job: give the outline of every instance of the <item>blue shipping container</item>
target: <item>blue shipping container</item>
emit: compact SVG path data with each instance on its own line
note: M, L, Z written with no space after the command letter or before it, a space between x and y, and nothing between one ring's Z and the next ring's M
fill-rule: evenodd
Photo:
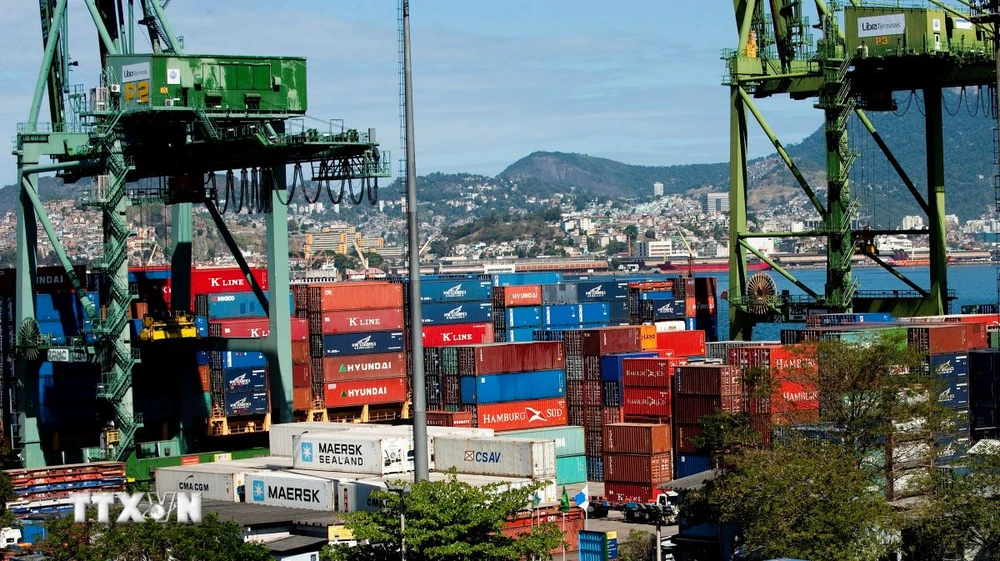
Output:
M267 368L229 368L224 370L225 386L227 392L264 391L267 386Z
M577 283L577 297L579 302L596 301L626 301L627 305L628 293L628 281L616 281L612 279L611 280L598 282L594 281L581 281Z
M609 303L609 319L612 324L627 323L630 321L630 314L629 305L627 300L617 300Z
M246 368L263 367L267 365L266 359L263 353L259 352L216 351L213 351L212 366L216 368Z
M488 280L457 279L455 280L431 280L421 283L421 301L438 303L447 302L482 301L489 302L492 298L492 281Z
M601 377L602 381L623 383L623 375L622 371L623 365L623 360L627 358L654 358L659 355L655 352L638 352L636 353L626 353L605 355L601 357Z
M494 276L493 280L494 286L508 286L557 284L562 282L562 274L557 272L538 272L534 273L501 273Z
M489 323L493 321L491 303L452 303L450 304L429 304L422 306L422 324L427 325L471 323Z
M608 561L607 550L607 537L605 532L601 532L581 530L578 535L579 539L578 548L579 552L578 557L580 561Z
M461 398L463 404L485 404L565 397L566 393L566 384L565 373L562 369L532 372L503 374L484 376L461 376Z
M507 328L511 329L527 327L540 327L542 324L542 308L538 306L526 306L524 307L515 307L507 308L504 313Z
M673 299L671 300L656 300L652 301L652 320L680 319L685 317L686 309L684 299Z
M208 318L204 316L195 316L194 323L196 328L198 332L199 337L206 338L208 337Z
M967 378L969 374L969 358L968 353L933 354L929 358L929 364L932 372L935 376L946 380L956 378Z
M594 482L604 482L604 476L603 457L594 457L588 456L586 460L587 466L587 480Z
M593 302L580 304L580 323L585 325L596 324L607 324L610 320L610 308L608 303Z
M650 292L645 292L640 294L640 300L673 300L675 299L674 295L672 291L652 291Z
M195 355L197 365L210 365L210 356L208 351L197 351Z
M240 416L262 414L266 414L269 408L267 392L242 392L238 393L225 393L226 412L227 416Z
M704 472L712 469L710 457L691 454L675 454L674 479L677 479L691 475Z
M227 319L244 318L267 317L254 292L240 292L238 293L220 293L207 295L208 305L208 317L214 319ZM289 292L288 296L290 308L294 310L293 294ZM265 297L270 298L269 292L265 290Z
M324 357L399 352L404 349L404 333L400 331L380 331L374 332L323 335L323 347Z
M43 362L39 364L38 379L39 422L44 426L94 426L99 425L97 388L101 381L100 369L92 363L62 363Z
M946 380L948 386L940 392L938 401L949 409L958 410L967 410L969 402L969 386L967 378L952 378Z
M538 328L519 328L515 329L510 329L506 331L506 342L530 342L535 341L535 334Z
M568 304L566 305L551 305L543 306L543 315L544 325L549 326L558 326L579 325L581 322L580 311L581 313L581 305L577 304Z

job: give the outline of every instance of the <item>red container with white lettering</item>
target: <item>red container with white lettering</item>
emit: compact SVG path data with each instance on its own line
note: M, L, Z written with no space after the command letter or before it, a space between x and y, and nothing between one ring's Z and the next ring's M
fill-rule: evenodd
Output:
M429 325L422 327L424 347L440 347L490 343L494 342L494 332L492 323L473 323L475 324Z
M627 358L622 360L623 385L627 387L670 388L675 366L687 364L687 359L680 357L672 357L670 358Z
M263 318L214 320L210 321L208 326L209 336L223 338L263 338L268 336L270 328L269 318Z
M309 292L309 312L320 312L394 308L402 309L403 303L402 284L376 281L368 282L350 281L344 282L310 285Z
M325 382L332 382L350 380L382 379L398 377L405 377L408 371L404 353L385 353L383 354L359 355L348 355L323 358L323 378Z
M388 379L375 379L329 382L324 385L326 406L330 408L404 402L407 397L407 386L405 378L392 378Z
M299 318L293 317L291 320L291 341L295 342L304 341L308 342L309 338L309 322L307 318Z
M224 292L247 292L252 291L252 286L247 280L239 267L226 267L228 268L192 269L191 274L191 304L197 294L210 294ZM264 291L268 291L267 269L263 268L250 269L253 276ZM172 293L171 286L171 279L167 279L162 283L164 300L169 303Z
M581 332L581 353L585 356L599 356L607 354L641 352L641 328L637 326L625 326L623 327L611 327L585 330Z
M674 356L682 357L697 356L704 356L706 352L706 339L704 330L687 330L683 331L657 332L657 349L662 350L672 350Z
M792 411L811 411L819 409L818 395L819 391L818 368L816 360L816 346L809 344L785 345L772 345L736 347L729 349L729 364L743 368L761 368L770 371L772 386L770 411L781 413ZM749 389L755 397L754 401L759 401L759 397L751 386Z
M658 494L663 492L656 485L637 483L613 482L605 482L605 489L604 496L611 502L617 503L626 502L635 502L644 503L653 501Z
M478 428L491 428L497 431L506 431L557 426L565 426L567 422L567 410L565 398L548 399L468 406L466 410L471 410L477 423Z
M334 334L400 330L403 329L404 321L402 306L394 308L368 309L326 312L321 315L321 334Z
M623 388L622 402L624 416L642 416L666 418L671 416L672 403L669 388L627 387Z
M473 427L472 413L465 411L444 411L430 410L426 412L427 416L427 426L464 427Z

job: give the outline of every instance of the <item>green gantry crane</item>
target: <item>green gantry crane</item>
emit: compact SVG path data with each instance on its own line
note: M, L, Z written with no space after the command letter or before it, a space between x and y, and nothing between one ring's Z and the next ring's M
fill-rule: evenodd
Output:
M960 0L957 8L936 0L904 6L905 2L826 2L822 0L733 0L738 39L737 47L724 52L728 72L724 84L730 88L731 137L730 146L730 256L728 298L730 305L730 338L750 339L754 325L761 321L800 321L809 313L883 311L903 315L945 314L954 295L948 288L945 231L944 151L942 129L942 88L988 85L996 116L996 0L981 2ZM805 232L750 232L747 219L747 190L748 114L756 120L818 213L821 227ZM928 218L928 231L855 229L854 218L860 204L852 198L848 175L858 155L849 145L847 128L851 118L858 118ZM796 100L813 99L825 117L826 165L826 202L799 170L753 101L784 94ZM921 90L924 98L928 183L923 195L906 174L865 113L896 109L892 92ZM827 271L825 287L814 290L751 245L751 238L808 237L826 239ZM875 235L930 234L930 288L925 289L877 256L874 241ZM862 291L852 276L852 256L861 253L894 274L912 290L892 291ZM748 253L755 255L803 291L805 296L778 294L771 278L761 272L748 279L746 263ZM812 4L817 17L815 25L806 17L804 4ZM811 40L814 30L820 33L818 41Z
M266 215L269 286L288 287L287 204L304 164L312 171L311 178L330 189L330 183L354 181L367 182L369 198L377 197L377 178L389 176L389 154L378 149L373 129L364 134L331 120L329 131L302 126L306 109L306 62L301 57L187 56L164 14L169 0L84 0L99 38L102 71L91 89L68 84L70 62L67 9L68 0L39 1L44 54L27 122L18 126L15 151L19 182L17 240L15 389L7 400L8 438L23 467L45 466L47 461L39 430L38 360L98 362L103 380L97 391L114 434L103 447L88 450L88 460L126 460L133 454L142 418L133 412L132 369L139 357L131 344L128 323L129 305L135 296L129 290L126 208L155 200L171 205L173 311L189 311L193 204L205 205L268 315L271 333L266 339L215 341L213 349L264 351L269 360L272 415L277 422L292 421L290 311L286 297L267 300L228 230L217 205L216 172L237 170L254 179L248 206ZM86 203L101 210L104 236L103 253L91 265L108 278L106 310L101 313L90 303L37 194L39 174L53 172L69 184L90 177L92 187ZM39 222L60 261L91 323L85 335L54 348L35 322L34 284ZM135 50L137 30L147 32L152 52L140 53ZM39 123L39 114L46 91L51 123ZM291 188L287 185L285 169L294 163L296 172ZM150 189L129 187L142 179L157 187ZM233 193L231 184L227 186L226 207Z

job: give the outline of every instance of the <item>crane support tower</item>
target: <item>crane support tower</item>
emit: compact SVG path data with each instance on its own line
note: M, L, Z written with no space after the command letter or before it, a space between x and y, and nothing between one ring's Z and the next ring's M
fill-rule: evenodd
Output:
M44 52L28 120L18 126L15 149L19 187L15 307L18 331L15 349L13 390L5 399L8 438L23 468L50 464L39 431L39 362L84 361L98 364L103 376L96 390L103 422L115 429L104 438L104 445L86 450L86 460L126 460L133 458L142 417L134 411L132 399L133 367L141 358L129 337L129 308L134 297L127 280L129 227L124 215L128 206L153 202L171 205L172 248L172 309L179 317L190 314L193 206L205 206L271 320L268 338L200 341L178 338L187 350L261 350L268 358L272 417L279 422L292 421L290 311L285 293L267 301L221 216L231 207L265 215L269 286L289 286L287 206L297 186L305 192L307 175L333 198L330 186L359 182L374 205L379 177L389 177L389 154L379 150L373 130L344 129L342 121L326 121L322 129L304 127L307 105L305 58L186 54L165 15L166 0L84 0L99 39L101 71L89 89L69 84L68 0L39 1ZM89 264L106 280L100 310L91 303L38 197L38 175L53 172L66 183L89 181L92 189L85 203L102 212L103 254ZM37 328L34 294L38 224L60 260L89 320L83 334L56 346ZM151 52L137 52L138 33L148 34ZM51 123L38 122L46 92ZM227 173L225 192L216 182L216 173ZM164 383L169 383L169 365L164 365ZM294 169L289 185L286 169Z
M730 259L729 269L730 337L749 340L754 324L763 321L802 321L810 312L890 312L900 315L929 315L946 313L955 294L948 288L945 231L944 149L942 127L942 88L988 86L996 116L996 47L995 0L983 2L960 0L953 6L944 1L932 0L907 6L900 2L777 0L733 0L738 46L723 53L728 66L724 83L730 90L731 137L730 146ZM749 231L747 216L747 190L748 116L757 122L819 215L818 227L804 232ZM927 217L927 231L860 229L855 219L859 204L852 196L849 175L858 154L848 143L848 121L857 118ZM826 155L825 202L792 160L756 105L756 99L786 95L795 100L811 99L824 114ZM913 184L865 113L894 110L896 91L923 92L928 182L922 189ZM825 287L812 289L753 246L751 239L806 236L825 240L828 258ZM929 234L930 288L924 288L878 257L872 241L876 235ZM791 296L786 292L762 297L748 291L747 253L755 255L804 292L804 296ZM860 253L891 272L912 290L863 291L852 277L852 256ZM806 15L806 4L815 8L814 25ZM811 39L816 30L820 39Z

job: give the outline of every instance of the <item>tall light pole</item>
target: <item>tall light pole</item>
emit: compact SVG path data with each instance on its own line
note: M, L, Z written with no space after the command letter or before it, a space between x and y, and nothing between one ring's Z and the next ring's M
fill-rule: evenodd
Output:
M425 481L429 478L427 439L426 391L423 358L421 294L420 289L420 250L417 214L418 209L416 185L416 175L414 141L412 79L409 28L409 0L402 0L405 99L405 134L406 156L407 209L409 252L409 273L411 329L411 360L413 408L414 459L415 463L414 482Z

